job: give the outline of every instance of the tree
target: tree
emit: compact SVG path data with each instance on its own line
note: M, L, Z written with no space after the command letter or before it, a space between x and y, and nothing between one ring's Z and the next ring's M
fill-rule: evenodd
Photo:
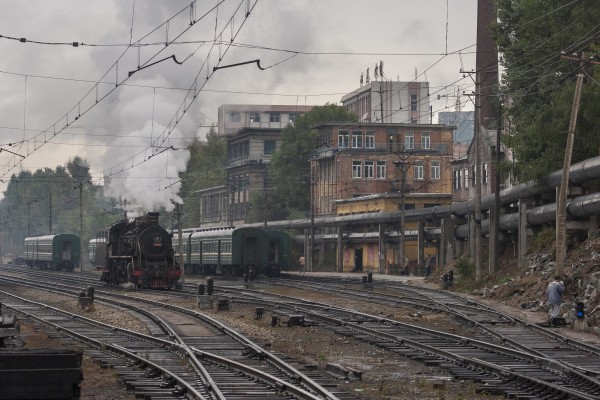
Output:
M199 197L197 193L198 190L226 184L225 164L227 159L227 145L226 138L218 134L213 125L207 135L205 143L196 139L188 148L191 154L187 164L186 171L179 174L182 182L179 194L184 202L183 211L182 224L186 227L196 227L200 218L200 206Z
M307 217L310 209L310 166L309 159L312 153L319 145L318 131L310 128L320 123L335 121L357 121L357 117L345 108L332 104L315 107L304 115L297 118L294 124L290 124L282 130L281 141L280 145L272 156L268 169L268 190L265 198L265 191L261 190L251 193L251 208L247 218L248 222L260 222L265 218L272 220Z
M503 89L510 97L510 105L507 111L510 123L510 133L503 141L512 148L516 161L511 171L518 181L540 180L551 172L561 169L563 160L578 63L561 59L561 51L570 54L586 51L596 52L600 49L598 45L600 10L595 0L583 0L566 4L561 0L496 0L498 23L492 27L501 53L505 70L503 74ZM588 67L587 72L594 80L583 87L572 161L577 162L596 155L600 146L600 125L597 120L600 113L599 67Z
M79 234L80 226L80 205L83 204L84 247L97 232L103 230L121 217L114 211L115 200L101 197L101 187L92 184L89 166L86 160L76 157L64 166L59 166L54 170L50 168L39 169L35 171L22 171L17 175L12 175L0 203L0 228L3 232L2 237L2 250L9 253L14 246L15 253L19 255L23 239L29 235L56 233L72 233ZM81 203L78 188L79 183L83 183L81 192L83 202Z

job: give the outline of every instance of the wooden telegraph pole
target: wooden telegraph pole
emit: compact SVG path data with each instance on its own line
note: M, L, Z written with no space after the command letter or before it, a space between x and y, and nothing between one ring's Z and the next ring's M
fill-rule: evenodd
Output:
M577 118L579 107L584 75L583 66L588 62L586 53L582 53L580 58L565 56L560 57L564 59L579 61L577 79L568 132L560 188L558 194L557 205L556 228L556 275L562 275L564 271L564 265L566 257L566 217L567 195L570 169L573 147ZM597 61L592 64L599 64Z

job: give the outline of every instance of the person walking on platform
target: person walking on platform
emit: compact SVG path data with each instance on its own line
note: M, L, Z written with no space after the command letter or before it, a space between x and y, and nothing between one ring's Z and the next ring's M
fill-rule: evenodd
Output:
M305 258L304 256L300 256L299 260L300 268L300 273L304 273L306 272L305 267Z
M552 325L554 319L559 317L560 311L560 307L562 300L562 296L565 291L565 287L563 281L562 283L560 275L555 276L553 281L548 284L546 292L547 296L547 302L550 307L548 312L549 316L549 321Z

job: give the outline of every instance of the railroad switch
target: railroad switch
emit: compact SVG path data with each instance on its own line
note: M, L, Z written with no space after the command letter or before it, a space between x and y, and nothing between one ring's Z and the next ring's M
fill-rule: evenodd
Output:
M325 371L339 379L350 380L361 380L363 372L354 368L337 364L326 364Z
M288 327L293 326L303 326L304 324L304 316L302 315L289 315L287 319L287 325Z
M0 315L0 347L9 347L9 343L13 347L17 347L22 345L22 338L20 337L20 333L19 324L16 316L10 315Z
M254 319L258 320L262 319L264 312L264 308L262 307L257 307L255 308Z
M87 311L93 308L94 296L95 288L90 286L90 287L81 291L78 298L78 304L83 310Z
M372 275L370 272L369 275L366 275L362 276L362 285L363 289L373 289L372 279Z
M230 309L230 299L226 298L221 298L217 300L217 310L220 311L226 311Z

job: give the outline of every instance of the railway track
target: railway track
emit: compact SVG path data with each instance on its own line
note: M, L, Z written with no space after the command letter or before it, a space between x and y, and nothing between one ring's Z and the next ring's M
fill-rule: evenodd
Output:
M5 305L60 332L93 348L89 353L95 358L113 367L137 394L155 398L169 397L174 398L184 395L188 398L214 399L239 398L290 399L352 399L350 395L337 389L334 383L311 371L301 371L214 320L190 310L149 300L133 299L129 296L96 291L96 299L121 308L131 308L142 315L152 335L145 335L109 326L69 313L2 293L0 301ZM54 284L54 290L76 296L78 291ZM51 289L38 283L28 283L34 287L45 290ZM8 282L24 284L11 278L2 278ZM143 366L141 370L132 370L132 365Z
M320 290L341 296L350 294L354 299L400 307L415 307L437 313L446 313L478 329L478 334L466 337L414 326L386 318L361 313L306 300L242 289L238 287L215 287L215 293L219 296L224 296L235 302L264 307L278 313L301 314L338 333L359 339L432 366L444 368L458 378L480 381L480 391L512 397L536 399L554 399L565 398L584 399L599 398L600 390L595 366L598 362L598 350L592 346L565 338L551 331L549 337L544 330L532 330L542 336L543 340L532 334L526 324L521 324L512 317L447 292L377 282L373 284L373 289L363 290L358 281L330 282L306 282L294 280L289 282L278 281L300 289L304 285L311 290ZM195 296L196 286L187 284L176 296Z
M300 313L324 324L342 334L355 337L432 365L439 365L460 379L474 379L481 382L481 390L489 393L540 399L567 398L591 399L600 397L600 384L597 380L600 350L587 344L563 337L547 330L524 323L485 306L478 307L470 301L444 298L445 292L430 290L428 300L417 290L396 297L404 297L403 305L411 304L449 313L479 328L481 334L475 337L466 337L414 326L386 318L346 310L332 306L279 295L269 296L264 294L245 291L243 296L237 298L232 289L228 289L233 301L258 303L282 310L282 301L287 301L289 312ZM331 294L337 285L327 284L320 287ZM388 294L383 296L387 302L400 300ZM355 298L360 289L354 287L350 295ZM301 287L302 283L294 280L292 284L295 288ZM386 284L386 291L394 290L394 285ZM308 283L312 291L316 289L314 281ZM379 296L369 296L370 301L378 301ZM436 294L440 297L436 300L431 298ZM347 282L341 290L347 290ZM405 297L412 298L412 302Z

